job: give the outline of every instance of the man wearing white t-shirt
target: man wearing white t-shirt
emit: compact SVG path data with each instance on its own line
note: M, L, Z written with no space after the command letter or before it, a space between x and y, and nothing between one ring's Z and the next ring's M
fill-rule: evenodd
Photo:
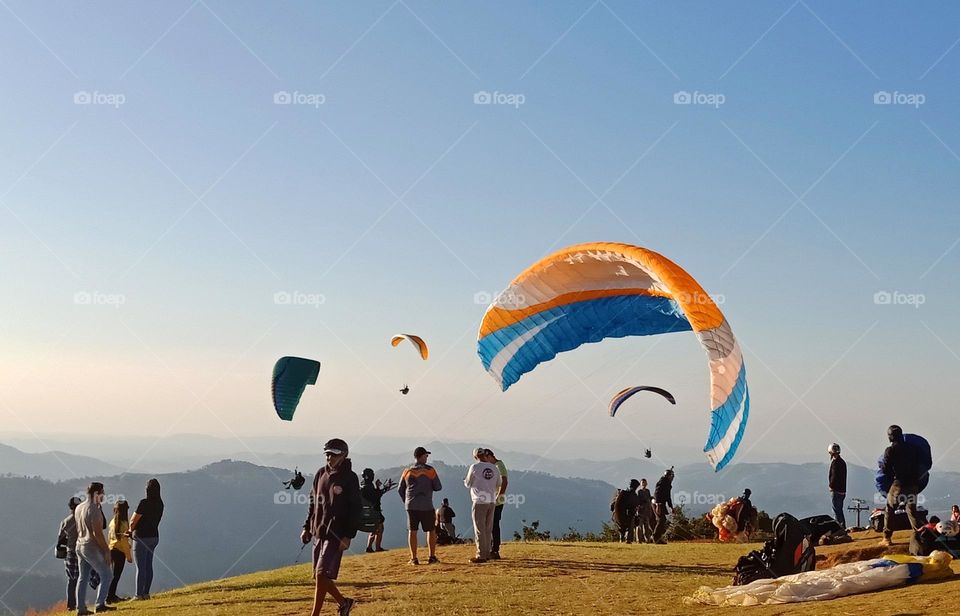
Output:
M497 496L501 479L500 472L494 464L481 461L486 455L486 448L479 447L474 450L474 457L477 461L469 469L463 484L470 489L472 502L472 515L474 526L477 549L477 555L469 560L473 563L483 563L490 559L494 514Z

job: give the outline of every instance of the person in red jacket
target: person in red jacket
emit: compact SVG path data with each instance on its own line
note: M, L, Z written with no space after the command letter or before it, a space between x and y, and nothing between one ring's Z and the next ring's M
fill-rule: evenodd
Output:
M319 616L326 596L330 594L339 606L338 612L339 616L348 616L355 603L354 599L344 597L337 588L335 582L338 576L343 552L348 549L351 541L358 532L362 510L359 479L352 469L347 443L340 439L330 439L325 445L326 465L318 470L314 478L308 513L301 536L301 541L305 544L313 540L313 573L316 583L312 616Z

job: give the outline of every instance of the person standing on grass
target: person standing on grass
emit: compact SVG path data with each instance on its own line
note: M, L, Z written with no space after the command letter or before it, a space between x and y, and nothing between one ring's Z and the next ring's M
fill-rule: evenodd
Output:
M354 599L343 596L335 584L341 564L343 552L348 549L360 526L362 508L359 479L352 469L347 443L341 439L335 438L326 442L324 448L326 463L314 476L308 512L300 539L305 545L312 540L314 545L312 555L315 594L311 616L319 616L328 593L338 603L338 616L348 616L355 603Z
M620 543L632 543L633 526L636 513L638 498L636 491L640 484L639 480L631 479L627 489L618 489L611 506L612 514L612 520L617 529Z
M365 468L362 473L361 486L361 494L362 500L367 502L372 507L374 512L379 518L379 523L373 532L369 533L366 550L367 553L380 552L386 551L382 546L385 518L382 512L382 496L396 485L391 478L383 485L380 480L375 480L375 474L372 468Z
M420 565L417 556L418 541L417 532L420 527L428 535L429 557L428 564L440 563L436 553L437 538L433 500L433 493L442 490L442 485L435 469L426 462L431 453L423 447L417 447L414 452L415 464L403 471L398 488L399 496L404 502L408 517L408 544L411 556L410 565Z
M672 483L674 479L674 472L672 467L666 470L655 486L654 497L654 511L656 519L656 525L654 531L654 543L661 544L667 544L665 536L669 523L668 518L668 514L673 512L672 493Z
M112 575L110 565L110 549L103 532L104 517L101 505L105 497L103 483L93 482L88 487L86 500L77 506L74 512L77 534L77 552L79 564L79 576L76 592L76 605L79 616L92 613L87 610L86 601L87 584L92 571L96 571L100 579L95 609L97 613L109 611L116 609L105 604Z
M140 500L137 508L130 522L130 533L134 540L133 551L136 568L136 591L135 600L149 600L154 573L153 564L155 550L159 542L159 526L164 510L164 504L161 495L161 487L159 481L155 478L151 478L145 486L145 498Z
M916 450L906 442L901 428L895 424L888 428L888 439L891 445L886 448L880 462L881 472L890 484L887 493L884 524L884 536L879 545L886 547L892 545L894 517L898 505L904 505L911 529L915 531L919 527L916 507L918 495L920 491L920 480L921 470Z
M508 476L507 469L504 463L496 457L493 451L489 449L485 449L486 461L495 465L500 473L501 481L497 495L496 504L494 515L492 538L491 551L490 557L494 560L500 560L501 534L501 522L506 496L506 492L508 484Z
M490 558L493 533L493 525L497 496L501 482L500 473L496 466L488 461L487 450L478 446L474 451L475 464L471 465L464 480L464 485L470 489L472 504L472 516L474 527L477 552L476 556L470 559L470 563L480 563L487 562Z
M117 587L126 563L133 563L133 555L129 537L129 504L124 500L119 500L114 504L113 516L109 524L108 534L113 576L106 601L110 604L128 600L117 595Z
M637 543L649 543L653 541L653 529L651 523L652 511L653 507L652 496L648 487L648 482L646 478L641 478L639 487L637 491L637 504L635 520L635 539Z
M844 502L846 493L847 481L847 465L840 455L841 451L839 444L833 442L828 449L831 460L828 476L829 488L831 493L832 507L836 521L846 530L844 508Z
M77 582L79 578L79 566L76 548L77 540L77 527L74 513L77 507L83 500L78 497L71 497L68 502L70 513L60 524L57 546L64 550L65 572L67 580L66 591L67 610L76 611L77 589Z

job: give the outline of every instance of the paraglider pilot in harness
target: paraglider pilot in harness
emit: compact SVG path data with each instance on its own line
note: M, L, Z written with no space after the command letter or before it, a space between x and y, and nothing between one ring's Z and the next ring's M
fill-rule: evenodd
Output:
M301 474L296 467L294 477L290 480L281 483L285 486L285 489L289 489L300 490L305 483L305 478L302 473Z

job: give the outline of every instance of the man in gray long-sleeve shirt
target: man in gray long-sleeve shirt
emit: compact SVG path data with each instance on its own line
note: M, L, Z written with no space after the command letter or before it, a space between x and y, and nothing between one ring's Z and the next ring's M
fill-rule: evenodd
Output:
M442 487L439 477L435 469L426 463L430 452L423 447L417 447L414 452L416 464L404 470L398 486L398 492L405 505L408 516L409 528L408 544L411 556L410 564L418 565L417 553L418 541L417 532L419 527L428 534L428 542L430 554L428 564L438 563L436 552L437 536L435 526L435 514L432 497L434 492L440 491Z

